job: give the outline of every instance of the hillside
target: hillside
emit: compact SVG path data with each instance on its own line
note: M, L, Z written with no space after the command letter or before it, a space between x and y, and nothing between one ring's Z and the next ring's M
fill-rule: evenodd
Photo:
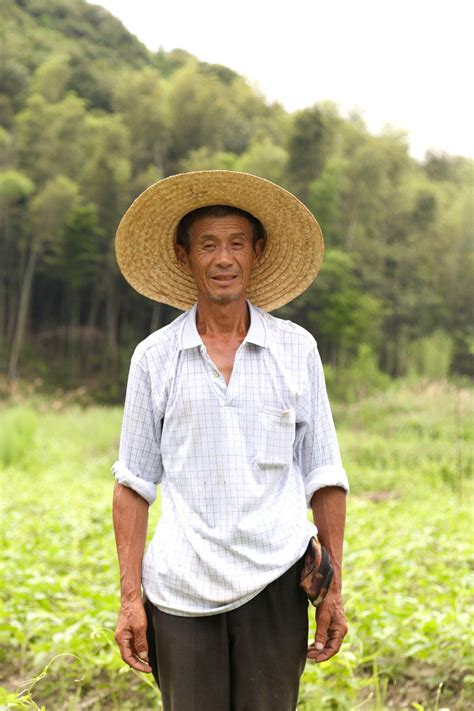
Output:
M4 102L13 95L17 102L24 96L32 72L53 54L63 53L70 57L71 74L67 88L88 100L90 105L110 108L104 96L107 92L107 82L100 82L99 73L92 71L91 64L96 63L102 73L113 72L125 67L131 68L156 67L163 76L169 76L193 56L183 50L151 52L132 34L124 26L122 22L101 6L90 4L82 0L0 0L1 30L0 28L2 66L0 73L0 93ZM203 70L219 75L224 83L237 76L235 72L225 67L200 63Z
M46 57L48 53L55 52L59 49L78 55L82 54L85 61L101 58L116 62L118 66L125 64L140 67L151 61L151 54L142 43L127 30L120 21L100 6L90 4L82 0L1 0L2 20L2 44L5 52L21 49L25 67L33 71Z

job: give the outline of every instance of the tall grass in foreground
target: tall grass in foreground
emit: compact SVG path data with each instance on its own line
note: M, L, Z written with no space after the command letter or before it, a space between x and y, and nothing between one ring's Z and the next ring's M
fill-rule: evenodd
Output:
M350 404L333 404L344 462L351 478L345 558L345 600L351 630L339 656L320 666L308 664L303 677L299 711L367 709L464 710L474 706L472 649L469 636L472 613L471 462L469 446L473 393L446 385L398 387ZM111 463L116 455L121 416L120 408L70 407L53 411L46 400L0 410L0 461L2 465L2 577L4 581L0 633L0 661L2 669L0 708L16 709L149 711L159 708L159 695L147 676L135 674L121 663L113 638L118 602L118 578L111 522ZM159 515L159 503L151 508L150 535Z

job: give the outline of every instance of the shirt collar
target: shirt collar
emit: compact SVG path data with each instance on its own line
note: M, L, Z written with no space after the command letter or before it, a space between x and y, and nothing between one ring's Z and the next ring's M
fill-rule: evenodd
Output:
M259 310L248 301L247 302L250 314L250 326L244 341L266 348L266 330L263 318ZM185 317L181 335L181 341L180 350L192 348L203 345L202 339L198 332L196 324L196 317L197 305L195 304Z
M266 329L264 320L259 310L255 307L247 300L250 314L250 325L246 336L243 342L249 342L262 347L266 348Z
M202 340L198 332L196 324L196 316L197 306L195 303L185 317L181 335L181 350L192 348L203 344Z

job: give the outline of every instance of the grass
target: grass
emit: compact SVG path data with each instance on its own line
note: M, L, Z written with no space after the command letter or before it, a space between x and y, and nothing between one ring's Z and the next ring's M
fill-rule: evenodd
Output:
M322 665L307 665L302 681L299 711L368 709L462 710L474 707L472 647L469 632L472 621L472 576L471 453L473 392L446 384L399 386L352 404L333 404L344 462L351 478L345 558L345 598L350 631L340 655ZM0 409L0 463L2 467L2 502L1 555L3 588L0 630L0 660L3 676L0 691L0 708L57 711L97 710L146 711L159 708L159 695L147 676L134 673L122 664L113 640L118 601L118 577L111 523L111 463L116 455L121 416L120 408L79 407L68 403L31 400ZM151 508L150 534L159 515L159 504Z

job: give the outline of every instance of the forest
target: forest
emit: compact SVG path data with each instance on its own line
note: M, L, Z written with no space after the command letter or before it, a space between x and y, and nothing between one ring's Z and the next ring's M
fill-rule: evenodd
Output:
M410 156L407 136L392 126L373 136L358 113L342 116L335 103L322 102L293 113L267 101L244 78L225 66L204 63L184 50L150 52L108 12L83 0L1 0L0 97L0 367L10 378L35 378L49 386L71 388L86 385L104 401L120 400L132 350L138 341L176 316L178 312L135 294L118 272L114 254L114 236L119 220L137 194L158 179L181 171L216 168L247 171L275 181L296 194L315 214L325 234L326 254L321 273L307 292L276 314L300 323L314 334L334 385L343 390L354 366L381 379L413 374L431 377L473 374L474 342L469 304L469 280L473 266L472 178L473 160L429 151L421 162Z

